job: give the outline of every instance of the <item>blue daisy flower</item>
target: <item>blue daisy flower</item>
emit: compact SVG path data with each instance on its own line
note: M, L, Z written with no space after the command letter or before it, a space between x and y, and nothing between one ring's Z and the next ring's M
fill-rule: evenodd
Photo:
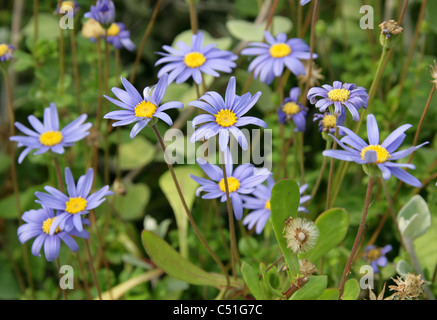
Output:
M330 113L338 114L342 117L345 117L345 106L351 114L354 121L359 121L360 117L358 110L361 108L367 108L369 96L365 88L359 87L355 84L346 83L344 84L339 81L334 81L333 86L327 85L320 87L311 88L308 92L307 96L311 103L315 105L321 112L325 112L328 107L334 105L335 109ZM321 99L317 101L317 97L321 97Z
M334 115L329 112L326 112L323 114L318 113L314 114L313 119L314 122L319 121L318 126L319 124L319 131L321 132L325 132L334 134L335 133L338 126L344 126L345 121L345 117L342 117L340 113L340 115ZM339 135L343 136L344 132L340 129L339 130Z
M231 73L236 66L235 60L239 57L229 51L218 49L215 44L209 44L203 47L203 33L200 31L192 36L191 46L181 41L176 44L179 50L167 45L162 48L169 53L157 53L163 56L155 64L155 66L165 63L169 63L161 68L157 75L160 77L165 73L169 73L168 82L182 83L187 81L191 76L197 85L202 83L202 73L217 77L221 76L218 71L227 73Z
M255 231L259 235L263 230L267 222L270 217L271 211L271 205L270 200L271 196L271 192L275 184L274 178L270 177L267 180L267 185L261 184L257 186L255 190L252 194L252 196L242 196L243 202L243 207L252 211L243 219L243 224L250 230L256 225ZM303 184L299 189L301 197L300 198L300 203L298 208L298 212L303 212L308 213L308 209L301 205L303 204L311 199L311 195L303 195L308 187L308 184Z
M380 144L380 139L378 126L374 115L371 114L367 116L367 126L369 145L351 130L345 127L338 127L345 132L346 136L339 140L330 134L344 150L325 150L322 155L345 161L353 162L364 165L376 166L382 174L383 180L387 180L393 175L402 181L415 187L419 187L423 184L416 178L401 168L415 169L414 165L406 163L400 163L392 162L403 158L409 155L416 150L429 143L429 142L400 151L396 151L401 145L406 137L405 131L413 126L409 124L402 125L394 131Z
M291 89L289 93L289 97L285 98L283 103L279 109L278 114L280 123L284 124L291 119L295 125L295 131L305 132L306 126L306 117L308 112L308 108L299 103L298 101L300 93L300 88L296 87Z
M73 237L78 237L88 239L90 234L86 230L78 231L73 229L69 233L58 227L51 235L50 233L50 228L56 218L53 209L43 205L41 209L35 210L29 210L22 215L22 219L25 223L18 228L17 233L19 241L23 244L29 240L35 238L31 248L31 253L35 256L40 257L40 252L44 244L44 250L46 261L52 261L58 258L61 242L63 242L74 252L78 251L79 247ZM89 224L89 220L83 219L81 223Z
M269 84L277 77L281 76L285 67L286 67L297 76L306 74L305 66L300 60L309 60L311 56L310 47L301 39L297 38L287 39L287 35L284 33L279 33L275 39L269 31L265 31L264 36L267 43L257 42L250 43L247 48L243 49L240 54L244 55L257 56L249 65L249 72L253 72L254 77L267 84ZM313 54L314 59L318 58L317 54Z
M261 91L252 96L249 92L241 96L236 95L236 82L235 77L231 77L227 87L224 100L217 92L209 91L198 100L187 104L199 108L209 113L197 116L193 119L192 124L194 129L198 124L206 123L194 132L190 140L192 143L203 138L208 139L219 134L219 142L220 150L224 152L227 150L229 141L230 133L236 138L243 150L247 150L248 146L247 140L242 131L237 128L250 124L257 125L266 128L267 126L264 121L255 117L248 116L244 116L255 104L261 95Z
M132 51L136 48L135 44L131 41L130 36L130 31L126 29L125 25L122 23L118 22L116 23L112 23L107 32L107 40L110 44L111 42L115 48L118 49L126 48L127 50Z
M264 182L272 173L265 168L259 169L250 164L243 164L233 169L232 161L230 156L230 152L226 152L227 158L225 163L229 193L232 202L234 215L237 220L242 220L243 210L242 195L246 194L250 194L254 191L256 186ZM203 199L213 199L220 198L221 202L227 202L224 176L222 170L219 166L211 164L202 159L198 159L197 162L204 172L211 180L191 175L190 176L192 179L201 185L196 191L196 195L199 196L201 192L206 192L202 196Z
M91 18L95 20L101 24L104 28L108 28L114 21L115 17L115 6L112 0L97 0L96 4L90 8L90 11L85 13L84 16L86 18Z
M371 246L367 246L365 250L365 254L364 258L370 263L375 273L379 273L380 272L379 267L384 267L387 265L388 261L386 254L392 250L392 246L390 245L386 245L385 247L381 248L377 247L373 245L369 245Z
M28 136L13 136L8 139L18 142L17 147L25 147L18 159L18 163L21 163L30 151L37 149L37 151L33 154L42 154L50 150L55 153L60 154L64 153L64 148L73 146L75 142L80 140L87 136L92 125L91 123L84 123L87 118L86 113L80 116L62 129L60 129L58 112L55 104L51 103L48 107L44 109L44 118L42 124L35 116L31 115L27 119L35 131L28 128L19 122L15 122L16 128Z
M11 45L4 43L0 43L0 62L6 62L11 60L13 56L13 53L15 49L15 47Z
M71 170L67 167L65 170L65 178L68 195L65 194L57 189L50 186L43 187L49 193L36 192L37 202L50 208L61 211L51 225L49 234L53 235L59 226L61 230L68 232L74 229L81 231L83 230L82 220L81 216L96 208L107 199L103 197L114 194L109 190L109 186L105 186L94 193L90 194L93 182L93 175L94 173L92 168L88 169L87 173L79 178L76 185Z
M132 84L125 78L120 78L125 89L123 90L115 87L111 90L120 101L105 95L104 97L114 104L124 109L110 112L103 117L107 119L117 120L112 126L124 126L136 122L129 135L132 139L154 118L158 118L164 121L170 126L174 123L172 120L164 111L175 108L184 108L183 103L174 101L165 103L160 105L166 93L168 82L167 77L169 76L165 73L159 80L156 86L143 88L143 98Z

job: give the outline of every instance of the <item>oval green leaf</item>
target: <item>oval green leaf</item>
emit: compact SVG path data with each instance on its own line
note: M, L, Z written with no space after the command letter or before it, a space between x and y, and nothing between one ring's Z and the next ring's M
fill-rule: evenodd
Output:
M297 256L287 247L287 243L283 234L283 230L285 226L285 221L291 217L296 218L300 199L299 185L293 180L284 179L275 184L272 190L270 204L271 202L271 220L276 238L284 257L284 259L290 271L298 272L299 266Z
M209 273L198 267L183 257L165 241L155 234L149 231L142 231L142 238L145 249L153 262L170 276L193 285L224 287L227 285L226 279L224 275L213 273ZM241 279L230 279L232 287L241 287L243 284Z
M345 209L341 208L333 208L323 213L316 219L315 223L319 230L320 234L319 238L314 248L303 256L307 259L316 264L320 258L326 254L330 250L342 242L346 235L349 225L349 216Z
M308 282L291 296L290 300L314 300L323 294L327 287L328 280L326 275L321 275L317 276L310 276Z

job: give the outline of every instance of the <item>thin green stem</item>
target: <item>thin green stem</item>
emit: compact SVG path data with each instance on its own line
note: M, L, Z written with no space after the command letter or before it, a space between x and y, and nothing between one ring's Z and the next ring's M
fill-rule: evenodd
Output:
M100 140L100 134L101 116L103 99L102 98L102 94L103 90L102 86L103 78L102 63L102 58L101 45L100 38L97 38L96 46L97 50L98 58L98 95L97 99L96 120L96 131L97 139ZM94 172L93 183L93 189L95 188L98 165L98 157L99 143L97 142L93 145L92 154L92 160Z
M64 86L65 70L65 64L64 59L65 61L64 38L64 32L63 28L59 28L60 32L59 39L59 83L58 92L61 96L63 93Z
M373 178L369 178L369 180L366 195L362 216L357 234L351 252L344 269L339 288L339 300L342 300L343 296L345 283L348 275L351 271L354 259L356 253L362 237L364 233L366 220L370 204L372 193L374 182Z
M129 79L130 83L134 82L139 65L144 48L152 30L156 20L159 10L161 6L162 0L157 0L155 8L152 14L152 16L146 29L140 44L138 48L133 68Z
M102 300L102 297L100 287L98 282L96 273L93 261L95 261L94 260L91 253L89 241L88 239L84 239L86 246L86 251L88 256L88 260L92 275L93 279L98 295L99 299Z
M11 177L14 194L17 213L17 217L19 225L23 224L21 217L21 210L19 190L17 172L16 161L15 144L11 141L10 155L11 169ZM13 95L12 88L8 73L6 69L3 70L6 88L7 96L7 104L9 112L10 129L9 135L14 137L15 133L15 113L13 105ZM31 296L33 299L34 293L34 286L30 264L29 257L26 244L23 244L22 248L23 250L23 257L25 265L28 284L30 286Z
M80 114L82 110L81 103L81 95L80 82L79 67L78 69L77 53L76 38L75 29L70 29L70 35L72 54L74 78L75 86L76 99L77 109Z
M197 15L194 3L194 0L190 0L189 3L190 21L191 29L193 34L197 34L198 32L198 22Z
M317 20L317 15L319 4L319 0L315 0L313 9L311 26L310 47L310 51L309 68L307 76L305 89L302 96L306 97L309 90L310 89L312 72L313 64L313 56L315 49L315 41L316 43L315 34L315 24ZM307 100L307 99L303 100L306 104Z
M109 94L109 63L110 59L109 44L107 40L108 32L106 29L105 39L104 37L105 45L105 64L104 71L105 69L104 80L104 88L105 94ZM110 181L109 162L109 145L108 136L107 132L104 136L104 182L108 185ZM105 114L109 112L108 100L106 99L104 100L105 108Z
M179 197L186 213L187 217L195 232L201 242L207 250L213 259L214 259L221 269L226 278L227 288L231 287L230 286L230 281L229 276L224 266L220 260L214 252L210 247L198 228L193 218L190 210L185 200L184 196L173 167L167 154L164 142L160 133L156 125L152 125L151 127L155 134L161 148L163 152L165 161L166 162L174 183Z
M326 210L330 209L334 203L334 202L331 197L332 195L333 176L334 170L334 158L331 157L330 163L330 167L329 174L327 190L326 203ZM335 139L333 145L333 150L336 150L337 148L337 143ZM338 135L338 127L336 129L335 136L337 139Z
M33 28L34 28L33 33L33 55L35 59L36 57L37 46L38 36L38 19L39 7L38 0L34 0L33 3L33 17L34 21Z
M84 286L87 297L87 299L91 300L92 298L92 297L89 290L89 286L84 269L82 260L80 256L79 251L77 251L76 254L76 259L78 263L82 278L83 278Z
M232 269L234 278L238 277L237 276L236 271L236 260L240 260L239 259L238 254L238 248L236 242L235 228L234 221L234 215L233 211L232 202L229 193L229 188L226 169L226 164L224 163L222 164L223 178L227 202L229 228L230 234L231 261L232 265Z
M324 155L318 177L314 186L313 190L311 194L311 200L314 199L315 195L316 195L322 181L326 166L328 157L325 157ZM332 144L332 140L330 139L329 138L326 142L326 146L325 150L329 150L330 149Z

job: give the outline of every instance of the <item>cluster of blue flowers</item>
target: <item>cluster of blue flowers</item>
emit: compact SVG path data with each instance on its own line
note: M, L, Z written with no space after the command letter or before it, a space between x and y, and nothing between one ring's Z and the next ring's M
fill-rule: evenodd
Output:
M93 182L94 173L92 168L75 183L71 170L67 167L64 172L68 195L55 188L48 186L44 188L49 194L39 192L35 193L41 208L37 210L29 210L23 214L22 219L25 223L18 228L18 238L23 243L36 237L31 249L32 255L39 256L43 244L46 259L53 262L59 254L61 240L74 252L80 249L73 237L88 238L89 234L83 227L84 224L88 226L89 222L84 216L97 207L105 200L105 196L112 195L107 185L95 193L90 194ZM36 150L33 154L42 154L48 152L62 155L67 147L72 147L77 141L81 140L87 136L92 125L84 122L88 117L85 113L61 129L56 105L52 103L45 109L43 123L31 114L28 119L35 132L17 121L14 125L27 136L12 136L9 140L17 142L18 147L26 147L19 157L17 162L22 163L24 159L32 150Z
M219 199L223 202L227 200L227 190L232 201L235 218L241 221L245 208L251 211L242 222L260 234L270 216L270 194L275 183L269 170L256 168L253 164L242 164L234 168L229 143L231 135L236 139L243 150L249 149L248 140L239 128L250 125L268 128L262 119L247 115L260 98L262 92L237 94L235 77L230 77L224 97L214 91L209 91L187 105L203 110L192 120L195 131L189 140L193 143L201 139L218 138L219 148L223 156L225 170L198 158L198 163L209 179L191 176L200 185L196 195L206 199ZM374 115L367 115L368 144L351 130L344 126L348 111L355 122L360 120L359 109L367 108L369 96L366 89L353 84L336 81L332 85L310 88L306 98L322 113L314 115L314 120L319 122L320 131L327 132L345 150L326 150L322 155L377 168L385 180L389 179L392 174L412 186L419 187L421 182L401 168L415 169L413 165L393 162L410 154L427 143L397 152L406 137L405 132L412 125L404 125L397 129L381 143L377 124ZM182 83L191 79L198 85L203 83L205 74L219 78L220 72L231 73L236 64L238 56L229 51L218 49L215 44L203 45L203 32L192 35L191 44L177 42L177 48L163 46L164 51L154 65L164 65L158 73L159 80L155 86L144 88L142 94L126 79L121 79L124 89L113 87L112 91L118 100L105 95L106 99L122 109L107 113L103 118L114 120L113 126L122 126L135 123L129 136L133 139L145 126L154 125L159 118L170 126L174 123L166 111L170 109L183 109L183 103L177 101L163 102L169 83ZM103 202L110 193L108 185L90 195L94 172L90 170L75 183L70 168L65 168L67 194L50 186L44 187L48 193L36 192L41 209L29 211L23 215L23 220L28 223L18 228L19 240L23 242L37 236L31 251L37 256L43 243L47 260L52 260L58 256L60 239L74 251L78 248L72 236L87 238L88 234L82 226L89 221L83 217ZM264 31L265 42L250 43L240 54L254 57L248 68L254 77L267 84L283 74L286 67L296 76L307 74L302 60L317 59L317 54L311 55L309 46L301 38L288 39L282 32L275 37L268 31ZM39 154L49 151L59 154L64 153L64 148L69 147L89 134L90 124L85 122L87 115L82 115L61 130L56 106L52 104L45 110L43 123L33 116L27 118L35 131L19 123L15 126L27 136L16 136L9 138L17 142L19 147L25 147L18 160L20 164L33 149ZM129 38L129 33L121 23L115 23L115 7L111 0L98 0L84 16L98 22L106 30L105 39L117 48L135 49ZM279 121L284 124L292 120L296 131L306 131L306 119L309 109L299 102L300 88L292 88L278 110ZM307 212L303 204L311 198L303 195L309 185L302 185L299 211ZM0 45L0 59L6 59L9 51ZM340 140L337 134L344 136ZM300 5L308 4L307 0Z

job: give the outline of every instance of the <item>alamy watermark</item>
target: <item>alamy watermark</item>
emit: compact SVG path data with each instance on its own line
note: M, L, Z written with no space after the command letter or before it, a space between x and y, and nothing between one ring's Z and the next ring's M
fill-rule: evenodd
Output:
M74 270L72 266L68 265L62 265L60 268L59 273L62 274L59 281L59 285L62 290L65 290L70 289L70 290L74 289Z

